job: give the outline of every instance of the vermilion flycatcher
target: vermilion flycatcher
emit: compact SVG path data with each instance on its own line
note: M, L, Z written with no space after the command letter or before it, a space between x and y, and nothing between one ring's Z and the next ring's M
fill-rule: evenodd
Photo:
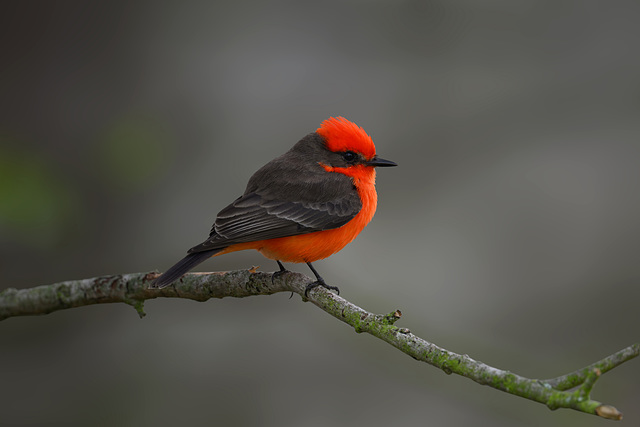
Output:
M375 167L397 166L394 162L377 157L373 142L363 129L342 117L326 119L316 131L305 136L286 153L266 164L251 177L243 195L219 212L207 240L189 250L187 255L151 284L152 289L166 287L209 257L247 249L255 249L278 263L281 273L287 271L281 262L306 263L318 280L307 286L305 296L313 287L320 286L338 291L336 287L327 285L311 263L336 253L353 240L371 220L376 210Z

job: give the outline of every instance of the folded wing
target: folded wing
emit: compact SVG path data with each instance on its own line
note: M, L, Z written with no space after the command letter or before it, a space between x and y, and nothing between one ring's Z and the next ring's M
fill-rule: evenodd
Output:
M190 249L188 253L195 253L225 247L233 244L291 236L341 227L351 220L360 210L362 205L355 189L352 195L335 200L310 202L297 202L274 200L270 200L256 193L249 193L239 198L219 213L211 231L210 237L204 242Z

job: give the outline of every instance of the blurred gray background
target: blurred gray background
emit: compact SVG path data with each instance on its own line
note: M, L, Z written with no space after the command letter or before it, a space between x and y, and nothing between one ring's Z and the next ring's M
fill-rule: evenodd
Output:
M400 164L378 172L379 210L362 236L340 253L315 265L330 284L338 285L346 298L372 312L404 311L399 325L441 346L525 376L547 379L580 368L639 340L640 309L640 54L640 2L503 1L179 2L129 1L89 2L3 2L0 29L0 287L26 287L100 275L165 269L206 236L216 213L243 192L250 174L332 116L341 115L359 124L374 138L379 154ZM125 304L84 307L39 317L9 319L0 323L0 424L8 426L260 425L270 426L385 425L600 426L606 421L572 411L558 411L487 388L419 363L371 336L360 335L298 297L278 296L208 301L158 300L147 302L144 320ZM622 425L640 424L640 361L636 360L605 375L595 388L594 398L618 406L626 415ZM253 251L228 255L202 264L200 271L240 269L255 265L272 272L277 265Z

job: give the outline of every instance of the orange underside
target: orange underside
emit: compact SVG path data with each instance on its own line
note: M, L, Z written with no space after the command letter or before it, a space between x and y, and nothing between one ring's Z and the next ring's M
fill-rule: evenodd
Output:
M214 256L249 249L255 249L261 252L265 257L276 260L295 263L312 262L326 258L342 249L356 237L370 221L375 213L377 202L377 196L374 185L375 181L375 173L371 167L354 170L361 168L352 167L347 175L352 176L362 202L362 209L351 221L339 228L299 235L237 244L228 247ZM345 173L346 171L332 168L331 172Z

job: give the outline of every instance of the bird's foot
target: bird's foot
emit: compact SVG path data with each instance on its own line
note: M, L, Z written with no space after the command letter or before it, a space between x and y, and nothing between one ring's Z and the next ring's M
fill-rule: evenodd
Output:
M279 278L284 274L289 272L283 265L279 260L276 260L280 269L280 270L273 273L271 278L272 282L272 284L274 284L274 280ZM292 298L294 293L292 291L291 294L289 298L290 299Z
M306 286L305 293L304 292L305 297L308 297L308 292L317 286L321 286L329 290L334 290L339 296L340 292L339 289L334 286L327 285L324 280L310 262L306 262L308 266L316 277L318 280Z
M277 271L273 273L271 278L272 282L272 284L274 284L274 280L279 279L285 274L290 272L287 270L283 270L281 271Z
M313 289L319 286L321 286L329 290L333 290L334 291L339 295L340 293L339 288L335 286L332 286L327 284L322 280L318 280L306 286L305 291L305 297L308 297L308 292Z
M274 284L274 280L279 278L284 274L289 272L280 261L276 260L277 263L280 269L280 270L273 273L271 278L272 282L272 284Z

